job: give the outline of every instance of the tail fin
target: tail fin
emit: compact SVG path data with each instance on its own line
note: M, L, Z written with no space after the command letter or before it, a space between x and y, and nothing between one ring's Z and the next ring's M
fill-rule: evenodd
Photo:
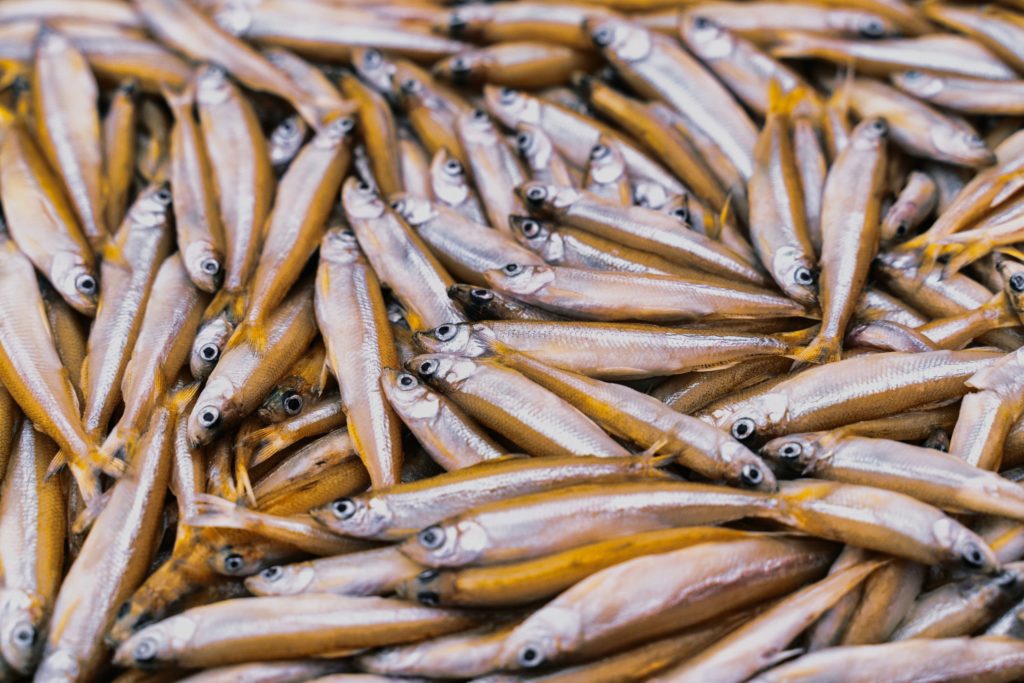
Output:
M252 348L258 351L264 351L267 345L267 337L265 325L262 320L255 322L249 320L245 320L238 325L229 339L225 347L225 351L234 348L244 343L248 343Z
M193 527L210 527L252 530L254 522L246 516L246 509L239 506L232 502L213 495L202 493L197 493L195 497L196 514L184 522Z
M820 330L820 325L816 324L804 329L787 332L777 333L772 336L790 350L785 355L792 357L803 347L813 341Z
M230 323L237 326L244 318L246 310L247 291L240 291L230 292L222 288L214 295L203 316L204 322L214 318L223 313Z
M171 413L178 417L186 411L199 392L200 386L200 382L192 382L177 389L166 398L167 405Z
M842 338L827 336L819 333L810 344L792 355L795 360L809 363L822 364L841 360L842 354Z
M783 91L781 85L776 78L772 78L769 84L769 97L768 116L788 116L792 115L798 106L808 97L808 92L801 86L787 92Z
M189 81L180 90L175 90L165 84L161 84L161 93L176 118L186 113L191 117L195 96L195 82Z

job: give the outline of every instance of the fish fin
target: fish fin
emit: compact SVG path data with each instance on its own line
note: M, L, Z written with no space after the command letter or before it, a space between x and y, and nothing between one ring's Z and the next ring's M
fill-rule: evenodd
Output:
M161 84L160 89L163 96L168 106L176 116L184 110L187 110L190 115L194 103L195 95L195 85L194 81L189 81L179 89L176 90L165 84Z
M200 386L200 382L192 382L169 395L167 399L167 405L173 415L181 415L187 408L199 392Z
M819 333L812 342L792 355L797 360L809 363L818 364L833 362L841 359L842 350L841 339L824 337Z
M76 517L72 525L71 531L76 534L81 534L87 532L92 526L109 501L113 489L108 489L88 503L79 513Z
M1024 252L1012 245L997 247L994 251L997 254L1005 256L1009 256L1019 261L1024 261Z
M252 507L256 507L257 503L249 474L248 458L240 456L236 453L234 465L235 472L236 492L236 499L244 497Z
M769 94L768 115L787 116L792 115L796 108L806 99L808 95L805 89L801 87L797 87L787 92L783 91L781 85L776 78L772 78L769 84Z
M131 271L132 267L130 263L127 259L122 248L115 239L111 239L109 236L103 238L103 243L100 249L100 253L101 259L105 262L115 265L120 268Z
M128 439L118 424L108 435L100 447L100 452L107 458L116 458L120 452L123 459L127 460L127 447Z
M266 427L247 433L240 441L239 448L247 448L251 450L247 465L247 467L255 467L270 458L284 446L284 441L276 433L276 425L270 425Z
M992 251L994 247L989 240L982 239L966 244L952 244L942 245L943 255L950 254L949 259L943 269L943 278L957 273L966 266L982 258Z
M320 371L314 393L314 397L318 399L321 397L332 375L332 371L329 363L329 359L325 356L324 362Z
M196 493L195 498L195 513L184 522L193 527L210 527L252 530L253 525L251 520L245 515L245 509L228 500L207 493Z
M244 343L248 343L254 349L258 351L263 351L267 345L267 338L266 329L262 321L255 323L246 320L239 324L225 346L225 351L238 346Z
M790 348L790 353L784 355L788 356L796 352L815 338L820 330L820 325L816 324L804 329L774 334L773 337Z
M244 318L246 309L247 293L243 291L230 292L222 288L213 297L204 314L204 322L214 319L223 313L232 324L236 324Z

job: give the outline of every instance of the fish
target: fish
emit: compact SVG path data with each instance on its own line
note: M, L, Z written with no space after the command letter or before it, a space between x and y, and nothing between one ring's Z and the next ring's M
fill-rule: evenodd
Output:
M334 229L326 234L321 245L314 300L317 324L323 335L327 352L327 363L338 382L352 442L369 473L374 489L398 483L403 456L399 429L401 424L380 385L385 369L397 367L398 361L379 281L360 249L354 231Z
M596 455L610 457L627 456L628 452L581 412L563 399L537 385L516 371L493 362L438 354L424 354L409 361L406 366L432 387L449 398L471 416L532 454L541 455Z
M435 63L431 73L439 79L459 85L477 85L485 83L518 88L536 88L562 84L576 71L593 69L597 64L597 60L590 49L575 49L570 46L554 44L538 41L535 36L529 36L527 40L508 40L490 46L462 51Z
M1024 84L1020 80L1006 81L932 74L914 69L890 74L890 81L902 91L937 106L967 114L980 115L1020 115L1024 110Z
M460 304L469 317L478 320L494 319L527 320L545 320L550 321L563 320L562 317L539 308L528 305L489 289L459 284L454 284L448 288L448 296Z
M112 99L106 115L101 122L101 130L104 172L107 179L108 193L104 214L105 226L119 226L128 206L129 193L134 174L136 153L135 134L137 115L138 83L136 79L127 79L120 84Z
M341 81L341 88L345 96L355 104L362 138L366 144L373 176L382 194L387 195L403 191L404 187L399 160L399 145L396 124L390 108L381 96L363 84L356 77L344 77Z
M988 368L980 371L967 380L967 386L974 390L964 397L950 443L949 454L981 469L998 471L1005 441L1013 425L1024 412L1024 405L1019 403L1018 374L1017 369L1024 355L1018 350L999 359Z
M110 229L104 213L109 191L103 172L103 150L97 106L98 86L85 58L66 37L44 26L37 37L31 93L36 114L36 134L41 147L52 167L60 176L84 234L94 251L101 251L109 238Z
M628 177L624 155L615 142L606 138L601 138L592 148L588 159L584 177L581 187L587 191L625 206L633 204L634 192ZM518 228L515 221L524 217L513 217L509 219L514 229Z
M521 123L516 126L517 134L515 140L516 148L532 179L547 183L572 186L576 184L576 176L561 156L546 133L540 128L527 123Z
M434 29L453 38L488 44L528 40L567 46L587 51L591 46L590 39L582 29L582 21L591 16L610 16L611 12L598 6L588 6L565 3L533 2L522 2L511 5L503 5L492 7L485 4L471 4L446 11L433 24Z
M409 560L394 546L386 547L285 565L275 565L245 579L246 588L256 596L278 596L308 593L325 593L360 596L390 594L402 581L410 579L421 572L421 567Z
M432 159L430 168L431 184L431 199L453 209L474 222L487 225L487 218L479 199L470 183L463 164L445 149L439 149Z
M303 356L289 370L279 383L267 396L258 410L259 415L264 422L273 423L298 415L324 393L328 380L325 371L326 349L321 341L315 340Z
M868 270L879 246L881 201L890 127L884 118L872 118L863 120L853 131L850 142L835 161L827 176L822 203L822 242L818 296L822 311L822 327L817 338L804 350L799 359L817 363L829 363L839 359L842 351L842 338L868 277Z
M466 154L471 177L478 192L489 223L493 228L506 233L510 231L508 220L510 215L521 215L527 211L519 195L508 192L508 188L517 186L526 181L528 177L525 169L508 144L500 137L494 124L486 110L476 109L459 115L456 121L456 130L462 147Z
M883 244L906 239L937 208L938 190L935 182L926 172L914 171L907 178L906 183L894 202L886 212L882 221L881 238Z
M1021 47L1021 40L1024 40L1024 27L1015 13L997 7L969 8L960 8L937 4L923 9L925 16L933 21L967 35L988 48L1007 64L1020 72L1024 67L1024 51Z
M7 230L17 247L48 280L57 292L78 312L88 316L94 316L100 288L99 275L94 255L59 179L54 173L23 122L15 121L5 126L0 144L0 199L3 203Z

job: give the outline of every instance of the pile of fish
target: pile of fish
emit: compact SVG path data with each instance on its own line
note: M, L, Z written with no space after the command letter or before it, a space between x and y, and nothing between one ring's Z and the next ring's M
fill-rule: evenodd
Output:
M450 6L434 0L0 0L0 681L237 682L432 680L739 683L743 682L1024 681L1024 3L883 0L696 2L680 0L534 0Z

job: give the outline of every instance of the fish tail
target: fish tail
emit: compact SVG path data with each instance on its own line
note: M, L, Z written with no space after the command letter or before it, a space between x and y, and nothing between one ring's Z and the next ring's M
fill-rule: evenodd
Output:
M182 110L187 110L190 114L195 98L195 85L194 81L189 81L179 89L174 89L165 84L161 84L161 92L170 109L177 113L176 116L182 112Z
M198 492L195 497L195 513L185 522L193 527L210 527L252 530L253 524L245 513L245 509L228 500L212 495Z
M183 414L199 392L200 382L193 382L171 393L167 399L168 407L173 415L177 416Z
M959 249L951 255L943 270L944 276L952 275L957 273L965 267L989 254L993 250L994 246L989 240L981 239L966 245L961 244Z
M208 306L204 315L204 321L212 320L223 313L230 323L236 325L245 318L247 295L247 291L228 291L222 288L216 293Z
M788 351L787 355L796 354L816 337L820 330L820 325L816 324L804 329L774 334L773 337L785 346Z
M225 346L225 351L234 348L244 343L248 343L253 348L258 351L263 351L267 345L267 335L265 326L262 320L257 321L245 320L237 326Z
M256 446L252 452L249 463L249 467L254 467L264 462L280 451L286 444L284 440L277 434L273 430L274 425L252 433L250 436L260 436Z
M81 534L88 531L106 506L110 498L111 493L113 489L109 489L98 496L88 503L79 513L76 517L72 525L72 532L76 534Z
M797 87L789 91L783 91L782 87L778 80L773 78L769 84L769 102L768 111L770 115L788 116L792 115L799 105L808 98L808 94L804 87Z
M836 361L841 359L842 346L841 345L841 339L824 336L819 333L810 344L793 354L794 359L804 362L818 364L822 364Z

